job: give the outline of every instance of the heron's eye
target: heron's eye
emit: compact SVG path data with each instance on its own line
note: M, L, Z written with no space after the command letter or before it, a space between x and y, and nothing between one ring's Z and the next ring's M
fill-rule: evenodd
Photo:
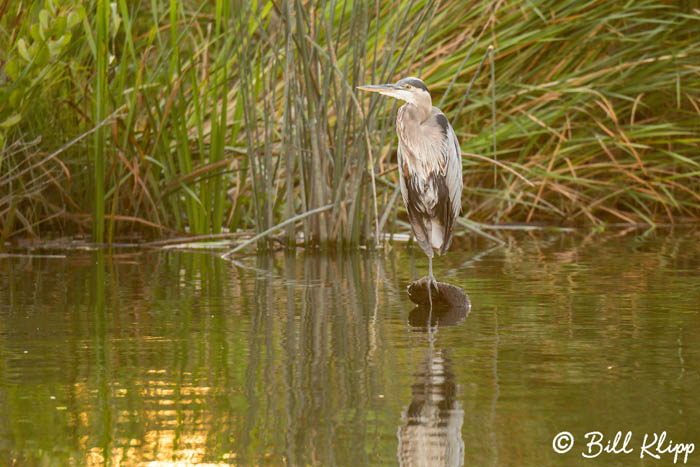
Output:
M402 86L406 89L410 89L411 86L409 84L405 84Z

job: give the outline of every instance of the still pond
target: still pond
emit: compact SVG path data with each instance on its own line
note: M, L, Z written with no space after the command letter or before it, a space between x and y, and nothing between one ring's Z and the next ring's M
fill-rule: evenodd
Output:
M673 465L700 465L700 232L659 230L607 232L520 232L507 235L507 245L498 247L476 240L458 245L434 262L436 279L459 287L470 297L471 309L444 311L434 331L427 331L425 311L409 301L408 284L426 273L427 259L420 249L400 244L375 252L314 253L301 250L223 260L214 252L119 248L110 250L48 249L0 257L0 465L120 465L190 463L221 465Z

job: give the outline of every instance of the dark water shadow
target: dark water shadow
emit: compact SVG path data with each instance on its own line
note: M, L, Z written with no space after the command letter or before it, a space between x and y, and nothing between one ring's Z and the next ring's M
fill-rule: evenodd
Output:
M429 465L452 466L464 465L465 445L462 436L464 413L454 372L450 349L439 345L436 336L437 329L462 324L469 313L471 305L467 294L459 288L450 284L438 283L438 290L433 292L432 308L427 299L427 282L422 279L409 285L408 290L409 298L418 305L409 313L408 321L412 329L428 332L430 345L413 375L413 383L411 387L412 399L409 405L404 408L397 433L398 445L397 458L401 466L425 466Z

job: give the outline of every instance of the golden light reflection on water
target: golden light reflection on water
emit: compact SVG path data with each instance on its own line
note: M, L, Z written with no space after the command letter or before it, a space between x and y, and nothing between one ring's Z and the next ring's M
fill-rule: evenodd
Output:
M211 427L216 414L200 409L206 405L206 397L212 392L209 386L191 386L186 384L175 386L171 382L160 379L169 373L165 370L148 370L144 374L145 379L139 382L135 399L143 404L141 409L137 410L138 416L149 429L138 437L116 439L107 456L103 447L86 445L95 439L91 437L83 437L87 465L98 466L108 464L120 466L141 465L230 465L236 458L235 453L219 453L220 461L212 462L208 441L211 436ZM134 410L123 409L119 411L114 421L115 426L127 426L136 414ZM113 387L112 392L115 398L134 399L126 387ZM88 414L83 411L81 420L88 425ZM184 378L191 378L192 374L183 374Z

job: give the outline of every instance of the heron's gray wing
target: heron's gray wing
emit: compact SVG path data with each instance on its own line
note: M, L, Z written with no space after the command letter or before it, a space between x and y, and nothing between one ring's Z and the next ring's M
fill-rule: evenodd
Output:
M431 118L442 131L442 142L439 153L439 174L437 182L438 190L438 201L435 214L441 221L444 227L444 241L439 253L443 253L450 247L454 226L454 222L461 210L461 196L463 185L462 174L461 151L455 132L444 114L434 106Z
M449 190L453 214L456 218L461 210L461 196L463 188L463 177L462 168L461 149L455 133L450 125L448 135L448 142L445 149L445 157L447 161L447 168L445 176L447 185Z

